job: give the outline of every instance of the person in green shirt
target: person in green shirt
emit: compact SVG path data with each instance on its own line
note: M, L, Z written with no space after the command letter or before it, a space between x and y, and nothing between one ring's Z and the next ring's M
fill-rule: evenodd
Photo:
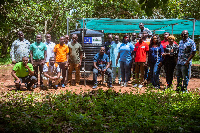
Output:
M34 76L34 72L33 67L31 63L28 63L28 57L22 57L22 62L20 62L16 63L11 73L11 74L15 79L15 85L17 90L20 90L21 83L25 83L28 90L30 90L31 86L35 83L37 82L37 78Z
M43 72L43 67L45 63L47 55L47 49L46 44L42 43L42 37L39 33L36 37L36 42L32 43L30 47L30 57L31 63L33 66L35 74L35 75L38 79L38 68L39 66L40 76L41 77L43 76L41 75ZM43 87L42 77L41 79L40 77L40 86ZM37 82L34 86L34 88L36 88L38 84L38 80Z

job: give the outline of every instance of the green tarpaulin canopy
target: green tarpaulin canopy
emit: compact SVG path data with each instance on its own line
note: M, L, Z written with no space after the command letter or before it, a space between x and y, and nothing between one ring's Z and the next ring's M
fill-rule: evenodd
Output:
M164 32L168 32L171 34L182 34L180 33L184 30L188 30L189 34L192 35L193 35L193 28L194 30L194 35L200 35L200 22L199 20L189 19L190 20L182 19L117 19L103 18L97 19L99 18L84 18L84 20L87 29L100 30L104 30L104 33L132 33L134 32L139 33L140 31L139 27L139 23L144 23L145 28L147 28L149 29L156 34L163 34ZM81 21L80 19L81 28L83 28L83 18Z

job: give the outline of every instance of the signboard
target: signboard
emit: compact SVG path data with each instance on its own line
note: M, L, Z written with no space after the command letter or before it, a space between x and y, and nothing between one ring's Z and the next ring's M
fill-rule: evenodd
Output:
M100 37L84 37L84 44L102 44L102 38Z

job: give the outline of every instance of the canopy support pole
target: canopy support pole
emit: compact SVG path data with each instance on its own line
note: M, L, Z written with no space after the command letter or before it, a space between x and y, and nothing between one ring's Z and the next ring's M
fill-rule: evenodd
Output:
M83 24L82 37L82 44L84 51L83 55L84 63L84 86L86 86L86 82L85 75L86 74L85 71L85 54L84 41L84 29L85 25L84 18L83 19Z
M193 19L193 31L192 38L194 41L194 37L195 25L195 19Z
M68 34L69 28L69 18L67 18L67 35L70 35Z

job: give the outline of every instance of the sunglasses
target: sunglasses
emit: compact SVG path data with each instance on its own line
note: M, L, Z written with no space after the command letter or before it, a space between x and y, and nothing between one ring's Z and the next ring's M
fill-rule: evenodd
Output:
M99 50L103 52L106 50Z

